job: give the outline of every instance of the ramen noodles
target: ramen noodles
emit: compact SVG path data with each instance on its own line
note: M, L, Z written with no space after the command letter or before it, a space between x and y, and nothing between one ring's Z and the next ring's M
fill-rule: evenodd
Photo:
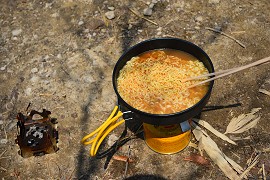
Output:
M187 87L206 79L202 79L184 82L183 80L190 77L193 77L208 73L208 71L202 62L201 62L193 56L185 52L176 50L165 49L163 50L154 50L143 53L127 62L120 72L117 81L117 88L120 95L129 105L141 111L153 114L169 114L182 111L192 106L202 99L202 98L206 93L208 89L208 84L198 86L191 88Z

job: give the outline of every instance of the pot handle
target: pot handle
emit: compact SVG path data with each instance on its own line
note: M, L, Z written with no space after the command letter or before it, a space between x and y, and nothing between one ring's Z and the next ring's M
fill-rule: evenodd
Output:
M92 144L90 151L90 156L95 156L100 146L103 141L107 136L110 132L120 125L126 121L123 119L116 123L117 120L122 116L123 116L123 112L119 111L121 110L118 111L118 106L115 106L115 107L111 114L108 118L101 126L91 133L82 138L81 142L83 145L87 145ZM96 137L88 141L85 141L95 135L96 134L97 134Z

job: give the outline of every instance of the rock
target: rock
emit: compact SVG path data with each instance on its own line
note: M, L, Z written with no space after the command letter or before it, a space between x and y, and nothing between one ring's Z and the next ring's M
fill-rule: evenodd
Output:
M156 4L158 1L159 0L152 0L152 3Z
M129 24L128 26L128 30L129 30L133 27L132 24Z
M158 34L157 35L159 36L163 33L160 31L156 33Z
M195 29L198 30L201 28L199 26L195 26Z
M152 2L149 6L150 9L154 9L153 8L155 4L153 3Z
M116 9L112 6L108 6L108 8L107 6L108 10L113 11Z
M202 22L203 21L203 17L201 16L197 16L195 19L195 21L200 22Z
M220 0L209 0L208 2L212 4L216 4L220 3Z
M112 146L118 139L118 138L115 134L111 134L108 138L108 140L107 144L110 146Z
M86 28L90 31L94 30L100 27L105 25L103 21L102 20L93 18L94 19L90 19L89 23L86 24Z
M1 66L0 70L3 71L6 69L6 65L2 67Z
M153 11L152 10L151 8L147 8L143 10L143 14L146 16L151 16Z
M1 144L5 144L9 141L6 139L1 139L0 142Z
M22 33L22 29L16 29L12 31L12 35L15 36L17 36L21 34Z
M157 28L157 31L162 31L162 27L158 27L160 28Z
M3 125L4 123L4 121L2 120L0 120L0 125Z
M31 88L27 88L25 91L25 94L29 96L30 94L31 96L32 89Z
M33 68L31 71L31 73L37 73L38 72L38 68Z
M106 18L110 20L114 19L115 18L115 14L114 11L109 11L105 13Z
M84 22L83 21L79 21L78 24L80 26L84 24Z

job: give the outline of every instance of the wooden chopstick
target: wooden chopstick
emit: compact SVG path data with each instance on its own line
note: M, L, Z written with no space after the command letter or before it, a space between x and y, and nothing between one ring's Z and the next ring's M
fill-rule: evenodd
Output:
M198 76L187 78L181 81L184 82L193 80L200 79L206 77L212 76L215 75L215 76L221 74L228 72L234 69L237 69L235 68L230 68L232 69L222 70L221 70L217 72L205 74Z
M264 58L260 60L254 62L247 65L246 65L236 68L229 69L229 71L224 73L224 71L228 71L224 69L222 74L220 73L219 72L215 73L211 73L209 74L216 75L217 73L220 74L222 75L219 75L209 79L203 81L188 87L188 88L192 88L199 85L203 84L216 79L229 75L243 70L257 65L265 63L269 61L270 61L270 57L265 57L267 58Z

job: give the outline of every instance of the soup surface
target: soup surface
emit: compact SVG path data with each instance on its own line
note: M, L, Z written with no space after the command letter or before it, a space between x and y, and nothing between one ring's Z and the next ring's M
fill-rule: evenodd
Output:
M208 84L198 86L191 88L188 87L207 78L184 82L183 80L187 78L209 73L207 69L198 59L188 53L176 50L166 49L161 50L154 50L143 53L127 62L120 72L117 82L117 88L120 95L129 105L139 110L153 114L168 114L182 111L196 104L206 93L208 89Z

